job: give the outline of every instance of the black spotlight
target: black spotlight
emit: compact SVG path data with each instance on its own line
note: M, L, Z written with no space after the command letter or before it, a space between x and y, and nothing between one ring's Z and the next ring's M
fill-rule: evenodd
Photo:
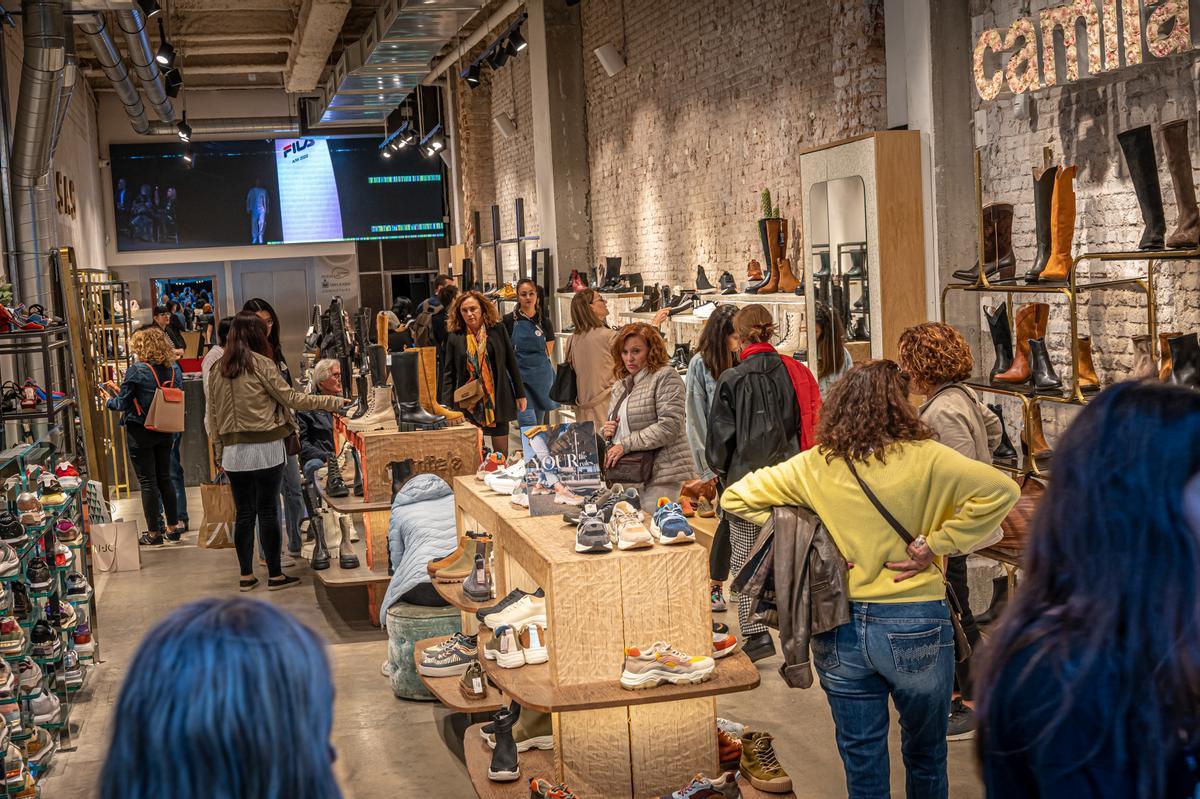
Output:
M186 120L186 114L184 119L179 122L177 126L177 134L180 139L185 142L190 142L192 133L192 129Z
M159 17L158 23L160 35L160 45L154 58L164 72L168 71L173 68L176 57L175 49L168 40L165 31L164 23L162 17Z
M401 133L397 140L401 148L415 145L420 141L418 134L413 128L410 127L402 133Z
M523 37L518 29L513 31L509 36L508 43L510 51L514 55L524 50L528 45L527 41Z
M390 159L392 156L391 147L388 145L386 145L381 148L381 157L385 159Z
M497 69L503 66L507 62L509 55L504 42L498 41L493 47L487 56L487 61L493 69Z
M183 161L188 165L192 165L194 161L194 157L192 152L189 146L185 146L182 157Z
M442 131L441 124L439 123L422 142L420 149L421 153L427 157L432 157L447 147L445 137Z
M174 98L178 96L183 86L183 80L181 72L178 68L173 68L165 72L164 76L166 88L166 93L169 97Z
M157 0L137 0L137 4L146 18L152 17L160 12L161 8Z
M481 67L477 61L466 68L461 74L461 76L469 86L474 87L478 86L481 81Z

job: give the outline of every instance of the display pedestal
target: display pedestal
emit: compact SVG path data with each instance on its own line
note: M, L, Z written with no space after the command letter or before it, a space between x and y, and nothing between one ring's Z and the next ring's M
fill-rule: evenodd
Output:
M713 678L701 684L628 691L619 686L626 646L647 646L662 639L689 653L707 654L712 650L707 549L703 546L683 545L597 555L575 553L575 531L558 516L532 517L469 476L453 480L458 528L493 532L495 581L499 597L515 588L546 593L548 663L508 670L484 659L484 669L498 690L481 705L498 705L501 693L526 708L552 713L556 747L551 761L543 751L520 754L523 783L536 776L565 783L582 796L639 797L671 793L696 773L718 774L714 695L752 689L759 684L758 671L740 651L719 660ZM468 730L468 770L479 797L517 795L486 778L490 752L479 751ZM439 591L464 611L464 631L480 627L459 594L439 586ZM483 629L478 645L485 646L490 633Z

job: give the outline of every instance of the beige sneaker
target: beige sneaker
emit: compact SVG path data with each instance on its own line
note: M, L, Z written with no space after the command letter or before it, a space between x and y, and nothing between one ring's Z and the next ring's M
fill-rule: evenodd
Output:
M609 531L619 550L629 550L653 547L653 539L649 530L641 520L642 512L626 501L620 501L614 506L609 524Z
M674 684L691 684L700 683L710 678L715 667L715 661L710 657L689 655L674 649L666 642L657 642L645 649L631 647L626 649L624 670L620 680L622 687L631 690L656 687L664 682Z
M518 636L518 643L524 654L524 663L534 665L548 662L547 633L545 626L535 622L523 625Z

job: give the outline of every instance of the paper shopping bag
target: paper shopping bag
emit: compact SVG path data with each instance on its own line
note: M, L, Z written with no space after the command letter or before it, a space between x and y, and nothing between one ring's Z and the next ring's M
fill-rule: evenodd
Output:
M222 472L214 482L201 484L201 493L204 516L199 533L198 546L202 548L218 549L234 547L233 528L236 516L236 509L228 479Z
M140 557L137 522L116 521L116 522L91 524L92 549L95 565L98 570L106 572L134 570L140 570Z

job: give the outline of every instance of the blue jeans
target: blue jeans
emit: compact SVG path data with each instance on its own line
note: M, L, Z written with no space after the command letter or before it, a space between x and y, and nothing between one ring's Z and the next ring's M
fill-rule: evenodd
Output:
M894 604L851 602L852 622L811 638L812 656L835 723L837 743L845 769L849 799L887 799L890 795L888 743L889 695L897 708L901 729L901 747L906 770L906 796L910 799L945 799L948 795L946 738L955 666L954 634L945 600Z
M303 466L303 473L305 480L311 483L315 481L315 473L326 465L327 461L319 458L311 458Z
M170 481L176 496L176 509L179 520L187 524L189 517L187 507L185 480L180 458L180 445L182 434L176 433L173 437L171 449L170 470Z

